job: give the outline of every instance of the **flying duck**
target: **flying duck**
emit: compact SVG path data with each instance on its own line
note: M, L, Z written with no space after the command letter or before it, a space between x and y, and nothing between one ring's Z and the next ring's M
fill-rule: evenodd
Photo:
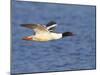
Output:
M23 27L29 28L35 31L35 35L27 36L21 39L24 39L22 40L35 41L41 41L42 42L47 41L60 39L66 36L73 36L73 33L71 32L57 33L56 34L55 29L57 25L57 23L53 21L50 21L47 25L37 24L21 24L22 28Z

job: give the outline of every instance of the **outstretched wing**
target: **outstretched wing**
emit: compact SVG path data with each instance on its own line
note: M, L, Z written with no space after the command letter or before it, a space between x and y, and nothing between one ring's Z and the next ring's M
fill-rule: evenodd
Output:
M37 33L40 33L49 32L45 26L38 24L21 24L22 27L24 27L32 29Z
M53 32L55 32L55 29L57 25L56 22L52 21L50 21L46 26L48 30L48 31Z

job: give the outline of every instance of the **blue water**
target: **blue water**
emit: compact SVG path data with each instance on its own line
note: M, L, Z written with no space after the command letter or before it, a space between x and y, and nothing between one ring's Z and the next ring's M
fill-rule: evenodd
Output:
M96 18L95 13L96 7L94 6L85 6L79 5L61 4L42 3L34 2L15 2L15 0L12 4L12 28L12 52L11 69L11 73L21 73L42 72L61 71L66 71L91 69L95 69L96 67L96 62L95 51L96 53L95 46L95 21ZM33 33L33 31L31 30L20 26L20 24L31 23L35 23L46 24L50 21L56 21L58 25L56 31L58 32L62 32L69 31L74 33L75 35L71 37L66 37L62 39L53 41L43 42L39 42L27 41L21 39L25 36L32 35Z

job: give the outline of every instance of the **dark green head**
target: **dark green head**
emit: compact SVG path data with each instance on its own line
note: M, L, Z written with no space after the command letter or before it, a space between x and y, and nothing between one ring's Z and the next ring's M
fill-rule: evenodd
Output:
M75 35L71 32L64 32L62 35L62 37L71 36Z

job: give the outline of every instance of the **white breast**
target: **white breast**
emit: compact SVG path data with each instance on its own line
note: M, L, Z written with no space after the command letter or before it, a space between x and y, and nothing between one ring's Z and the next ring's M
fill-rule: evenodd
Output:
M54 40L62 38L62 34L60 33L46 33L42 34L38 34L33 37L33 40L38 41L45 41Z
M51 33L52 38L54 39L58 39L62 38L62 34L60 33Z

